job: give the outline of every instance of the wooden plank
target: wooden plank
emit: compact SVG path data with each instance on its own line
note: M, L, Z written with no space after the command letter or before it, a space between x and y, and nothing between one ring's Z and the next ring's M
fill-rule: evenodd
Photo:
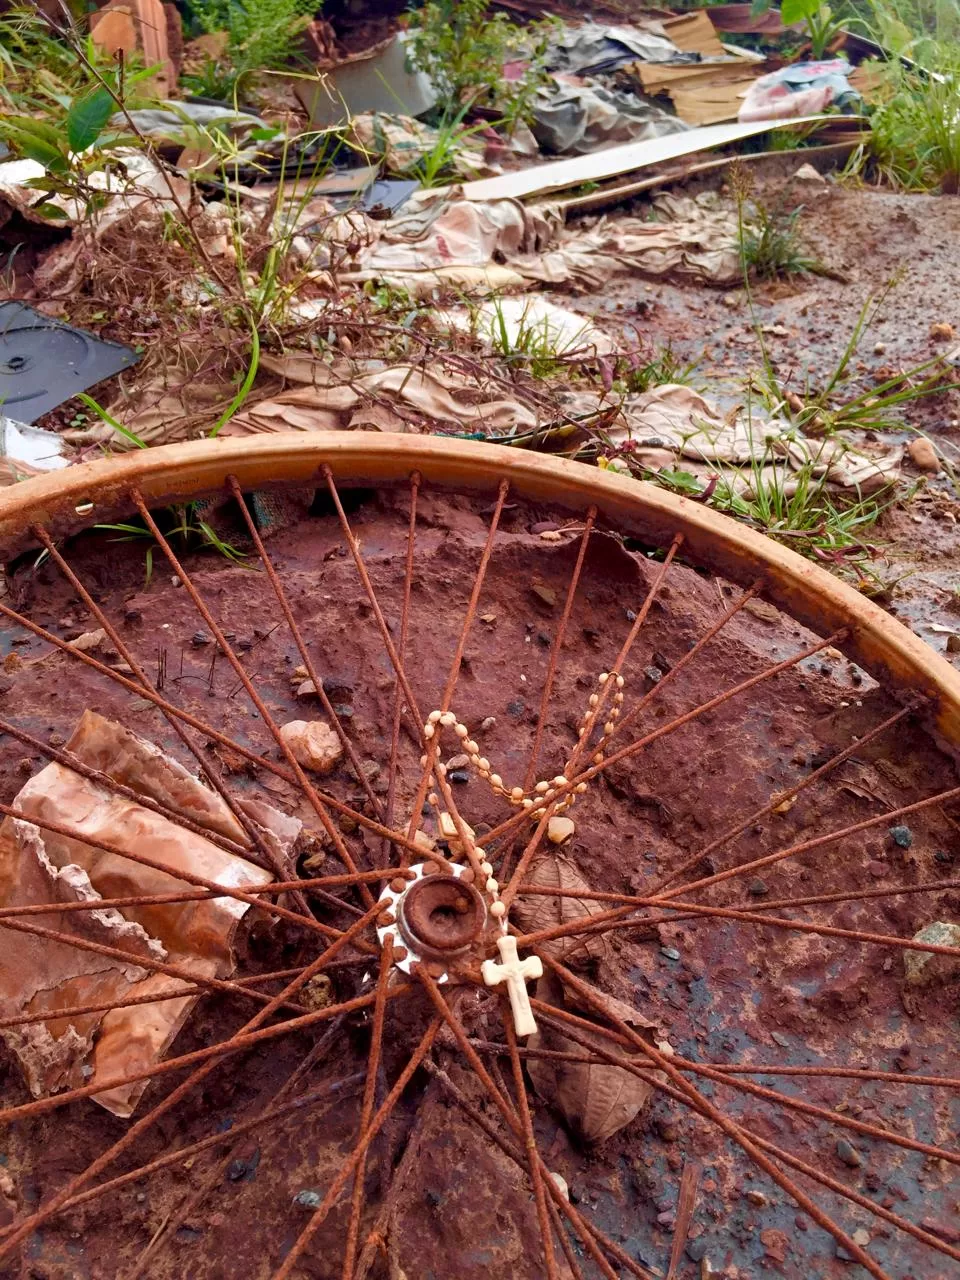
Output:
M567 189L584 183L603 180L697 152L731 144L776 129L791 128L824 120L824 115L770 121L710 125L657 138L623 144L585 155L550 162L512 173L466 183L462 188L465 198L472 200L515 199Z

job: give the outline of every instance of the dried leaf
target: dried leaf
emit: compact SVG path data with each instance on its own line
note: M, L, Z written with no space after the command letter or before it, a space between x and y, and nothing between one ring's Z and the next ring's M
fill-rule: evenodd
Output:
M645 1107L653 1088L630 1071L607 1063L575 1063L532 1058L528 1060L528 1072L538 1095L559 1110L570 1127L585 1142L598 1144L630 1122ZM568 1038L555 1027L541 1023L538 1031L528 1042L529 1048L580 1054L586 1053L583 1046ZM564 990L557 979L548 974L538 982L537 998L560 1008L567 1003ZM647 1027L652 1026L635 1011L614 997L606 997L617 1017L629 1012L631 1023ZM625 1057L624 1053L602 1035L584 1031L585 1036L606 1052ZM597 989L598 998L606 995Z
M606 907L595 899L575 897L578 891L589 891L590 887L571 860L558 854L542 854L533 864L525 881L531 886L562 890L565 896L531 894L518 896L514 910L514 919L525 932L535 932L600 914ZM603 934L587 935L580 947L567 956L563 955L575 940L571 936L539 943L540 950L570 963L604 957L608 942Z

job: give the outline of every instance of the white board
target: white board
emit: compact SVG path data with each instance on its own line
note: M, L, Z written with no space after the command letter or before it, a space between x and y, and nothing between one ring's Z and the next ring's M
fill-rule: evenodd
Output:
M522 197L554 191L608 178L704 150L725 145L765 132L836 118L816 116L746 123L723 123L694 128L683 132L615 146L585 155L555 161L491 178L464 183L463 194L467 199L478 201Z

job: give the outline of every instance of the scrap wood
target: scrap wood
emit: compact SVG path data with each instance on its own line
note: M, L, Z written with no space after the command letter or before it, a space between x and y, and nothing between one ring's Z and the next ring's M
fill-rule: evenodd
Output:
M4 1018L48 1013L45 1020L2 1029L2 1035L17 1057L35 1097L145 1069L162 1058L197 1000L195 995L64 1018L57 1013L70 1006L120 1001L169 989L175 981L137 962L145 959L175 964L200 978L222 977L233 971L232 938L248 904L226 897L175 904L71 912L44 916L44 927L101 943L130 954L129 964L38 935L19 934L17 945L0 947L0 1012ZM0 902L7 907L174 892L188 886L176 875L180 869L227 886L268 884L271 874L153 811L58 763L51 763L26 783L13 802L26 819L5 818L0 829ZM66 748L83 762L171 810L182 812L213 833L246 845L246 834L222 799L154 745L92 711L85 711ZM284 861L292 854L301 823L260 802L244 803L247 815ZM131 1115L148 1082L142 1080L93 1096L104 1108L123 1118ZM153 859L170 870L157 871L103 850L99 840ZM83 839L67 838L40 827L40 819L82 831Z
M621 183L556 203L553 207L565 215L602 208L626 201L646 191L677 182L683 182L693 177L725 168L731 164L732 158L727 155L714 159L691 164L677 164L637 181ZM828 168L834 161L841 163L847 159L859 138L804 148L803 155L814 168L820 165ZM785 153L781 151L766 151L745 154L737 157L738 163L759 164L765 161L783 162Z
M159 68L154 80L159 94L164 97L175 89L177 80L176 70L170 56L167 15L160 0L111 0L90 16L91 42L104 54L113 59L118 52L130 56L139 46L146 68Z
M624 144L582 156L549 162L517 172L466 183L462 190L467 200L477 201L521 198L567 189L640 169L701 151L732 144L757 134L783 128L792 128L821 121L824 117L813 116L765 122L716 124L690 130L683 133Z

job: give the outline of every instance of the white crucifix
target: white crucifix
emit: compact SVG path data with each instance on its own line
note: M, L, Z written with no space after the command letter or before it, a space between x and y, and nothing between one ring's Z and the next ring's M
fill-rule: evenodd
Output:
M489 959L482 962L481 971L484 982L488 987L496 986L505 980L517 1036L527 1036L536 1032L537 1028L530 1004L525 984L527 980L539 978L544 974L541 960L535 956L529 956L521 961L518 956L516 937L511 934L503 934L496 940L502 963Z

